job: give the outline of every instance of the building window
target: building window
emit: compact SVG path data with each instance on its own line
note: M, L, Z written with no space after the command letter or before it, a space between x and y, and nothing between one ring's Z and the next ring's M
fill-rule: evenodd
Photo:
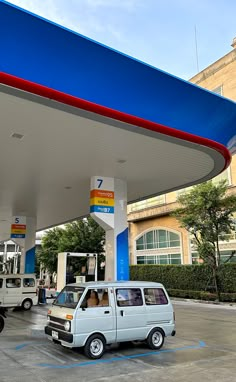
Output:
M181 254L179 253L175 253L177 254L170 254L150 255L137 255L137 264L149 264L166 265L181 264Z
M220 253L221 264L225 263L230 256L232 252L233 251L227 250L221 250ZM199 256L197 252L193 252L192 255L192 264L202 264L204 262ZM236 263L236 255L234 255L229 261L229 263Z
M226 242L232 241L236 242L236 219L235 214L233 214L234 218L233 221L234 219L232 226L233 229L232 229L231 233L223 235L224 236L219 235L219 241L223 242L224 241L228 241Z
M137 264L164 264L162 265L171 264L181 264L182 262L180 236L179 234L174 232L163 229L158 229L146 232L136 240L136 254Z
M192 252L191 257L192 255L192 264L196 265L198 264L202 264L203 262L203 261L199 256L197 252Z
M154 207L165 204L166 200L165 198L165 194L162 195L150 198L134 203L130 204L128 207L128 213L134 212L136 211Z
M136 250L156 249L169 248L180 247L180 239L179 235L173 232L161 229L159 230L155 230L147 232L136 241Z
M221 236L219 236L219 242L220 246L226 243L230 243L234 245L235 247L232 247L235 249L229 250L220 249L221 263L223 263L228 259L231 254L233 250L236 250L236 244L235 245L236 239L236 219L234 214L234 219L233 228L231 232L231 233ZM191 254L192 260L192 264L199 264L203 263L203 260L199 258L199 256L194 242L194 238L193 236L190 238L192 250ZM236 255L235 255L228 261L231 263L236 263Z

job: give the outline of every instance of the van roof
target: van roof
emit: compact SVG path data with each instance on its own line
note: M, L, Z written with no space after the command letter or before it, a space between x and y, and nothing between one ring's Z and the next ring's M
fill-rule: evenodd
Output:
M164 286L160 283L145 281L98 281L96 282L92 282L78 283L66 284L70 286L93 287L115 287L119 286L124 287L152 287L150 286L157 287L162 287Z

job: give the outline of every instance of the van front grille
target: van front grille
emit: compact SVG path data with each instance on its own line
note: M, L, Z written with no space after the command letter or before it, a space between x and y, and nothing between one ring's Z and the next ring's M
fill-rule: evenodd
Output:
M50 317L50 321L56 322L64 325L64 324L66 320L64 319L52 316L48 316Z
M52 316L48 316L50 317L50 321L48 323L49 326L53 328L55 328L61 330L65 330L64 327L64 325L66 321L67 320L56 317Z

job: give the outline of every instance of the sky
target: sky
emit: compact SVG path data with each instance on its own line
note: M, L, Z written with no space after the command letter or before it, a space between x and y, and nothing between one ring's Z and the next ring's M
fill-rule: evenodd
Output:
M187 80L232 50L231 44L236 34L236 24L235 20L236 0L11 0L10 2L79 33L138 59L176 76Z

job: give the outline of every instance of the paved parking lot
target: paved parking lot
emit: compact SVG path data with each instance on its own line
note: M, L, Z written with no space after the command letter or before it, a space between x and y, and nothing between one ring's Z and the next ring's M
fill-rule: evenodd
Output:
M46 339L41 330L45 324L48 305L35 306L30 312L14 311L9 312L6 322L6 327L0 336L0 382L30 382L34 381L38 382L55 381L60 382L115 381L132 381L185 382L189 381L194 382L204 381L215 382L221 381L228 382L236 381L236 307L225 307L182 302L174 302L177 324L177 337L167 339L163 348L159 351L153 351L141 343L134 346L130 344L110 347L104 355L102 359L94 361L84 357L83 352L66 349L52 343Z

